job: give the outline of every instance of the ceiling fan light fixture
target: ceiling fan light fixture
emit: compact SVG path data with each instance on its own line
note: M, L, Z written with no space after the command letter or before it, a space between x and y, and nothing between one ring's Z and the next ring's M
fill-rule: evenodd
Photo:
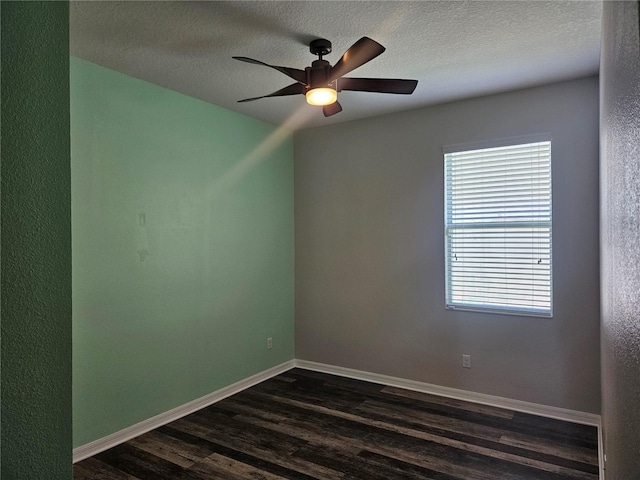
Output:
M319 88L314 88L307 91L305 96L308 104L315 106L325 106L330 105L336 102L337 98L337 93L336 89L329 87L323 87Z

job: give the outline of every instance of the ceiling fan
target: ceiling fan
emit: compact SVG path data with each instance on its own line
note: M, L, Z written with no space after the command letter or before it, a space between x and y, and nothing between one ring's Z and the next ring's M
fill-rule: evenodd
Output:
M270 65L266 63L246 57L234 56L234 59L245 62L270 67L297 81L292 84L268 95L240 100L238 102L247 102L269 97L289 96L299 94L305 95L308 103L312 105L322 106L325 118L338 113L343 110L337 99L338 92L344 90L399 94L412 94L417 85L418 80L342 77L350 72L373 59L385 51L385 47L368 37L363 37L348 49L336 64L332 67L323 57L331 52L331 42L325 39L317 39L310 42L310 52L320 57L303 70L293 68Z

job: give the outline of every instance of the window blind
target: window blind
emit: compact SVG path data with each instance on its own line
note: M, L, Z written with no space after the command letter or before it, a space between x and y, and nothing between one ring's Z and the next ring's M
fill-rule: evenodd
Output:
M445 153L445 210L446 302L447 308L465 309L552 316L552 258L551 141L543 141L501 147Z

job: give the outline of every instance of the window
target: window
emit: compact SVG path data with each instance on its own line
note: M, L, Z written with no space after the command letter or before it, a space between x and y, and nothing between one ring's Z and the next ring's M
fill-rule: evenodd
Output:
M445 218L446 304L447 308L542 316L552 316L552 258L551 143L547 138L544 142L527 139L530 143L478 149L445 148Z

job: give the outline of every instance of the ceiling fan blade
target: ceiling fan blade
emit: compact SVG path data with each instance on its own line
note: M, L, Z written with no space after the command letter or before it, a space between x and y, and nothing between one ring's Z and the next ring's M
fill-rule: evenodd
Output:
M273 69L277 70L293 79L302 84L306 84L307 78L306 71L287 67L285 67L270 65L266 63L253 59L246 57L235 56L231 58L244 62L266 66Z
M337 101L332 104L324 106L323 107L323 113L325 117L328 117L338 113L342 111L342 107Z
M385 47L371 39L367 37L363 37L346 51L339 61L332 67L329 73L329 82L330 82L346 74L373 59L385 51Z
M295 83L284 88L270 94L262 96L239 100L238 103L248 102L264 98L270 97L289 96L289 95L304 94L306 90L305 85L299 83Z
M360 91L397 94L412 94L416 87L418 82L417 80L393 79L361 78L340 78L337 82L338 90Z

